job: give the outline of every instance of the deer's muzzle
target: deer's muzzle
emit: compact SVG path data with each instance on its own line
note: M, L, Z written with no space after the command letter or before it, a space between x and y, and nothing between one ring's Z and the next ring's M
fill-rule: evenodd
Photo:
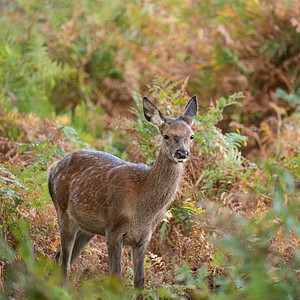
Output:
M175 154L176 158L180 160L184 160L188 158L189 154L190 153L186 150L176 150Z

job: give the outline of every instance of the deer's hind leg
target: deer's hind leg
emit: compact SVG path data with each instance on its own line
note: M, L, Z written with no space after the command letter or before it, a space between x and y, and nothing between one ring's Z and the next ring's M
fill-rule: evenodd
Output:
M91 234L83 231L79 229L77 232L74 244L72 253L71 258L70 266L72 267L73 264L89 242L94 236L94 234Z
M63 268L63 273L66 278L68 278L71 270L71 259L76 238L79 229L78 225L74 223L69 216L67 212L60 216L58 220L59 222L61 242L61 248L57 254L56 257L56 263Z

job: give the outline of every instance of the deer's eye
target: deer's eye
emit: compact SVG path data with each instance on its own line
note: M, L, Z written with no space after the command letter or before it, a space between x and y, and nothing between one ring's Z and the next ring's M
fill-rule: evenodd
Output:
M191 135L190 138L192 141L194 137L194 135Z
M169 137L168 135L164 135L163 137L166 141L167 139L168 141Z

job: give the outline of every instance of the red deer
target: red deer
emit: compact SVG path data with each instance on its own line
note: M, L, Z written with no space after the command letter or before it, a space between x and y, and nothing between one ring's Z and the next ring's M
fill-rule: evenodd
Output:
M57 212L58 222L60 229L61 247L56 256L56 263L63 268L64 277L68 277L73 264L95 234L106 236L111 274L121 275L121 267L122 245L131 245L134 274L134 288L144 289L144 258L147 245L156 226L164 217L166 209L174 198L183 170L183 163L188 159L190 145L194 136L191 126L197 113L197 99L195 94L188 102L182 115L174 119L165 117L159 109L147 98L143 97L143 113L147 121L158 128L162 138L160 151L153 166L149 167L143 164L136 164L124 161L110 154L98 151L79 150L68 155L50 167L48 183L49 191Z

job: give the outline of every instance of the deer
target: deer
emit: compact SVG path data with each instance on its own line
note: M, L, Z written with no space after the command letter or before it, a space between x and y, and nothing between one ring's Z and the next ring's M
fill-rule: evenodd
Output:
M198 107L196 94L188 102L182 115L176 118L165 117L158 107L145 96L142 101L143 113L146 120L157 128L161 136L161 145L157 158L151 167L141 164L137 164L125 161L105 152L88 150L76 150L48 168L48 182L49 192L55 207L60 231L61 246L55 258L55 262L62 268L64 277L68 278L73 264L94 236L99 235L106 236L110 273L120 278L121 272L122 249L124 245L130 245L133 266L134 280L134 288L142 291L144 287L144 259L147 246L156 227L165 217L166 209L174 199L184 168L184 163L189 159L190 146L194 136L191 127L197 114Z

